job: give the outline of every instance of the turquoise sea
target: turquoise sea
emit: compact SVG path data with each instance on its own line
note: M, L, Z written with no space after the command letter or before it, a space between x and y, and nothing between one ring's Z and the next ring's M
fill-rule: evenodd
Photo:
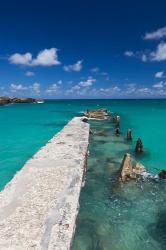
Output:
M96 132L102 130L106 131L107 136L95 136L91 139L86 184L81 193L80 202L80 210L78 218L76 234L73 245L73 250L136 250L147 249L162 250L166 249L166 199L165 195L166 189L164 180L158 183L150 182L141 183L131 182L121 186L117 181L117 172L120 166L123 156L126 151L130 152L134 156L134 149L137 138L141 137L144 145L145 153L137 160L144 164L147 170L153 173L157 173L161 169L166 169L166 159L165 155L166 143L166 100L55 100L51 100L41 104L17 104L5 106L0 106L0 189L3 189L5 185L30 157L56 133L61 130L66 123L74 116L79 115L87 109L106 108L115 113L121 115L121 127L122 135L118 138L114 136L114 126L109 122L91 122L92 129ZM133 134L133 142L129 143L125 140L127 128L132 128Z

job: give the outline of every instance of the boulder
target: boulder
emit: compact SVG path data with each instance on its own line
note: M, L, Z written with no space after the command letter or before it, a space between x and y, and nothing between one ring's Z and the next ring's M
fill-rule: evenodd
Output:
M94 119L103 120L108 118L109 114L107 110L105 109L99 109L97 110L87 110L84 115L88 118L90 119Z
M161 170L159 174L159 178L162 179L166 179L166 170Z
M10 98L5 96L1 96L0 99L0 105L2 105L10 103Z
M133 172L137 175L139 175L146 171L144 166L140 163L136 163L135 167L133 168Z
M124 182L132 178L134 178L133 165L132 167L131 155L128 153L126 153L123 158L123 159L120 170L120 179L123 183Z
M98 132L95 134L98 136L107 136L108 134L106 130L102 130Z

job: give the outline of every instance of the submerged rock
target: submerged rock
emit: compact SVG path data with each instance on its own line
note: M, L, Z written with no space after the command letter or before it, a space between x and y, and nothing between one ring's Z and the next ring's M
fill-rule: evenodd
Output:
M103 129L103 130L100 131L95 134L98 136L107 136L108 135L107 131Z
M140 163L136 163L135 167L133 168L133 172L137 175L139 175L146 171L144 166Z
M162 179L166 179L166 170L161 170L159 174L159 178Z
M132 159L130 154L126 153L124 156L121 166L120 171L120 180L123 182L133 179L135 179L139 178L144 175L144 176L146 175L145 173L147 173L145 167L140 163L136 163L134 166L132 163Z
M120 128L118 126L115 130L115 135L118 136L120 135Z
M133 174L134 174L133 169L131 158L131 155L128 153L126 153L123 158L123 159L120 170L120 180L124 182L134 177Z

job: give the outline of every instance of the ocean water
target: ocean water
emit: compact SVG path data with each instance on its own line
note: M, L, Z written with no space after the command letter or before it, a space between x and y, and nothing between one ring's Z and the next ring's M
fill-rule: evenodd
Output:
M79 115L87 109L106 108L113 112L121 115L121 137L114 136L114 125L108 121L104 122L91 122L92 130L97 131L105 130L106 136L100 136L96 135L91 138L90 147L90 156L88 160L88 168L85 187L82 190L80 200L80 209L75 237L73 244L73 250L132 250L149 249L162 250L166 249L166 200L165 193L166 189L165 181L160 181L159 183L149 182L140 183L136 182L130 182L124 185L119 185L117 175L124 153L129 151L135 158L134 151L135 143L138 137L142 138L145 152L142 156L136 159L145 165L146 169L152 173L156 173L161 169L166 169L166 159L165 155L166 143L166 132L165 128L166 120L166 100L59 100L47 101L43 104L17 104L5 106L0 106L0 189L3 189L5 185L30 157L56 133L61 130L66 123L74 116ZM133 142L129 143L125 140L127 128L132 128L133 134Z
M82 189L80 199L80 208L77 220L77 224L76 231L73 243L72 250L160 250L166 249L166 183L164 179L157 182L153 180L139 181L134 180L124 183L119 182L119 170L124 153L128 152L132 154L134 160L140 161L144 161L144 155L140 158L135 158L134 149L135 144L127 142L126 137L122 135L118 137L114 135L114 125L107 121L102 122L91 122L91 128L94 133L91 137L89 150L90 154L88 161L86 180L85 186ZM145 162L148 162L147 158L151 155L145 156ZM153 163L150 168L152 170Z

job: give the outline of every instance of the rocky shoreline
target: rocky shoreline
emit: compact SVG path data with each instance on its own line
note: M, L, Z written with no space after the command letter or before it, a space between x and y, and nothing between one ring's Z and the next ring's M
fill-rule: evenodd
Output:
M28 98L14 97L4 96L0 96L0 105L10 104L15 103L36 103L39 101L36 99L32 98Z

